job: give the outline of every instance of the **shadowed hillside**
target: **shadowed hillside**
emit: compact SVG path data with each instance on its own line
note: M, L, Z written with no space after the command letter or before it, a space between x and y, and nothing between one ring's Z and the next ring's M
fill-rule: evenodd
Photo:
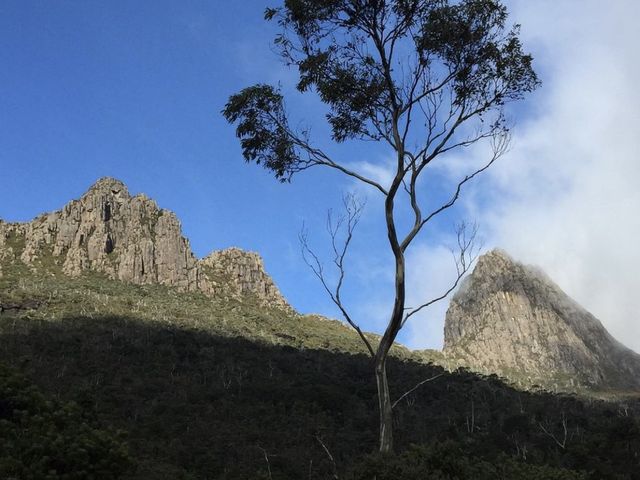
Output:
M0 361L27 373L48 396L75 401L106 425L127 430L131 453L138 467L128 478L268 478L269 468L272 478L331 478L336 467L341 475L376 447L376 391L366 356L272 345L240 339L225 338L207 331L127 317L73 317L50 321L0 315ZM390 366L393 392L398 396L425 379L444 374L405 397L396 407L399 450L404 451L410 445L449 440L466 455L477 455L490 462L505 454L519 462L598 471L596 478L638 478L640 431L630 405L625 407L601 403L585 403L576 398L529 394L513 390L494 378L484 378L463 372L448 375L436 367L395 360ZM332 453L336 465L329 459L323 445ZM565 439L563 421L569 432Z

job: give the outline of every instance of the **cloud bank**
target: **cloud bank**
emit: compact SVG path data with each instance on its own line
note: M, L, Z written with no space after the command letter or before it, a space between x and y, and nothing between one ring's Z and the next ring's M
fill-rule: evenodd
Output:
M640 95L637 84L640 73L640 51L637 47L636 20L640 13L640 1L620 0L603 5L601 1L569 2L514 0L510 4L513 19L523 25L522 36L526 48L533 52L543 85L523 123L520 114L510 153L467 193L464 203L468 215L479 220L488 246L502 246L518 260L540 266L570 295L601 320L615 337L636 351L640 351L640 249L636 246L640 237L640 113ZM426 322L416 322L411 326L409 344L440 347L444 307L440 307ZM436 248L418 260L439 264Z

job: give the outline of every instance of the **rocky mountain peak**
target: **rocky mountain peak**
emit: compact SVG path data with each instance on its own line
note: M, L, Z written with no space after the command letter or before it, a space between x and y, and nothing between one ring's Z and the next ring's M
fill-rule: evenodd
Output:
M498 373L510 378L516 377L524 384L556 385L565 389L580 386L615 388L619 389L640 388L640 356L620 344L606 330L600 321L569 297L539 269L516 262L505 251L494 250L480 257L472 274L467 277L452 300L446 315L444 352L447 357L486 373Z
M104 194L124 197L129 199L130 195L126 185L121 181L112 177L102 177L95 182L87 191L83 196L100 195L104 195Z
M58 268L64 275L77 276L86 271L100 272L112 278L137 284L161 284L187 291L201 291L209 295L239 298L254 297L262 304L290 308L265 271L262 261L257 254L234 249L232 254L217 252L201 261L196 259L187 240L182 234L180 221L173 212L160 208L155 201L142 194L131 196L124 182L110 177L105 177L98 180L80 199L72 201L58 211L41 215L31 222L10 224L0 221L0 259L15 258L33 268Z
M95 209L101 211L103 220L106 222L110 221L113 214L118 212L121 206L129 203L132 198L126 186L122 181L109 177L103 177L94 184L84 193L79 201L92 211ZM142 194L140 197L146 198Z

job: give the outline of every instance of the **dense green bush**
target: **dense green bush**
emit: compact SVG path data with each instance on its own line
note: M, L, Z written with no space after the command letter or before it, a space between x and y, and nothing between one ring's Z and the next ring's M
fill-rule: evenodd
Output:
M515 480L582 480L587 478L583 473L544 466L531 465L502 454L491 461L470 455L455 442L447 441L425 445L412 446L400 455L384 456L376 454L367 456L355 466L347 477L350 480L399 480Z
M133 466L125 445L116 432L94 428L85 419L76 405L46 399L38 390L19 375L0 364L0 478L20 480L107 480L119 478Z

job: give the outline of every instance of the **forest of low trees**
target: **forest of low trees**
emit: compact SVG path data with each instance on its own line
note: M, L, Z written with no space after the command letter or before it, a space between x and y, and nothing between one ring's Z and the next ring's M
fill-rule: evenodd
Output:
M206 332L123 317L68 318L54 322L21 318L17 328L15 317L0 315L0 363L11 366L13 373L3 367L0 379L0 418L3 449L0 455L0 477L28 478L225 479L371 479L375 473L377 479L554 479L631 480L640 478L640 427L637 402L611 403L543 393L535 394L513 390L495 377L481 377L467 372L445 373L438 367L394 360L389 365L394 392L408 391L423 379L445 374L404 398L395 407L398 453L389 457L372 454L377 444L376 388L371 379L370 361L366 356L262 344L241 339L225 338ZM76 476L93 468L93 477Z

